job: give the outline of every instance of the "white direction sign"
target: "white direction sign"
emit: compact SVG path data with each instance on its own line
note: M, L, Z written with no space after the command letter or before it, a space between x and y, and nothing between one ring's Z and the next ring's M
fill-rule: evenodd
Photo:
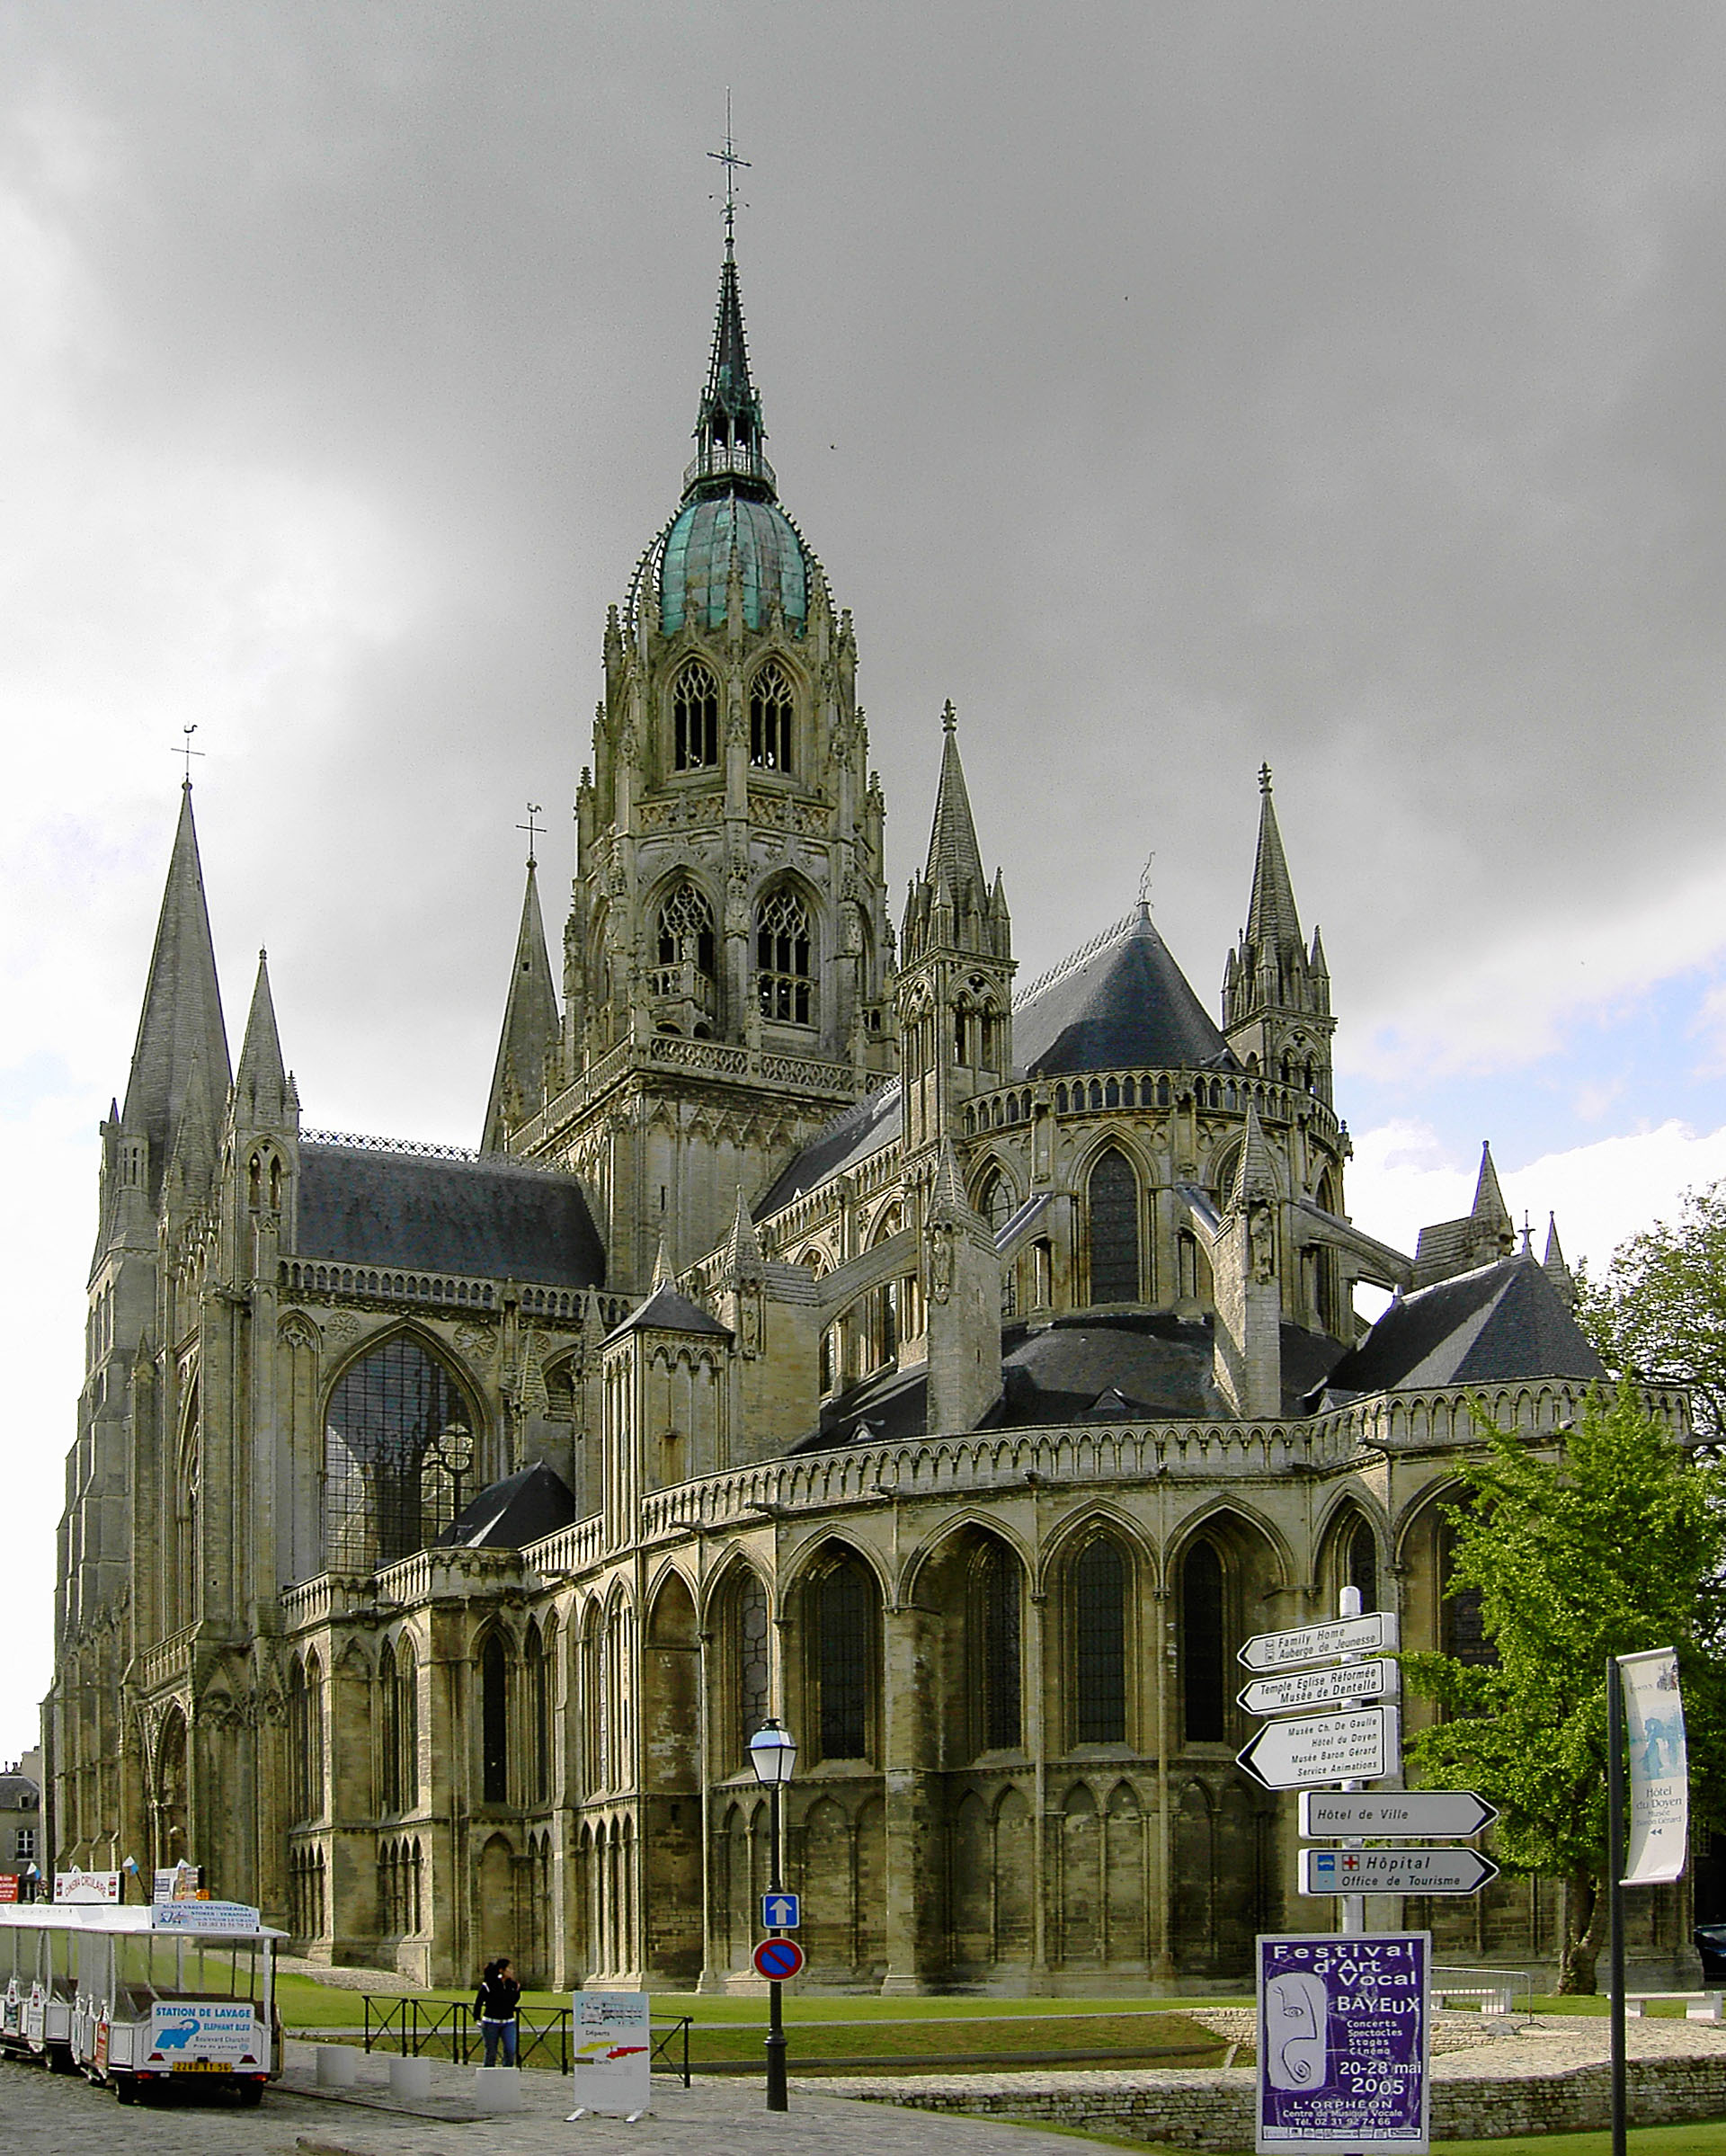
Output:
M1338 1793L1314 1791L1303 1793L1299 1800L1299 1831L1303 1839L1314 1840L1330 1837L1408 1835L1454 1839L1470 1837L1493 1823L1499 1816L1496 1808L1473 1791Z
M1472 1848L1411 1848L1353 1849L1303 1849L1300 1853L1300 1893L1308 1896L1355 1893L1464 1895L1474 1893L1497 1875L1499 1867Z
M1307 1670L1281 1676L1256 1679L1239 1692L1238 1704L1250 1714L1268 1715L1345 1701L1374 1699L1395 1695L1399 1688L1398 1665L1387 1660L1375 1659L1363 1662Z
M1400 1644L1398 1621L1393 1613L1374 1614L1255 1636L1246 1642L1238 1652L1238 1659L1249 1670L1277 1670L1304 1664L1397 1650Z
M1237 1763L1264 1786L1272 1789L1296 1788L1344 1781L1379 1779L1397 1770L1397 1717L1395 1708L1379 1706L1359 1710L1269 1722L1237 1756Z

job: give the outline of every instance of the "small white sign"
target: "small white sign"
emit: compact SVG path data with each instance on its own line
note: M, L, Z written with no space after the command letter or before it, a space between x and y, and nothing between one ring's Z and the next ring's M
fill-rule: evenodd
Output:
M1282 1676L1257 1679L1241 1690L1237 1703L1250 1714L1268 1715L1349 1700L1365 1700L1393 1696L1399 1689L1399 1667L1389 1660L1376 1659L1358 1662L1311 1669Z
M120 1872L90 1872L75 1870L55 1874L55 1902L71 1904L110 1904L120 1902Z
M231 1934L257 1932L262 1921L259 1908L226 1902L183 1900L153 1903L150 1913L151 1929Z
M577 2108L572 2118L586 2111L637 2118L651 2108L651 2006L648 1993L587 1991L574 1993L574 2080Z
M1499 1816L1496 1808L1473 1791L1335 1793L1313 1791L1303 1793L1299 1799L1299 1831L1303 1839L1357 1836L1410 1835L1455 1839L1470 1837L1493 1823Z
M1398 1620L1393 1613L1374 1614L1255 1636L1248 1640L1238 1651L1238 1659L1250 1671L1274 1670L1306 1663L1395 1651L1400 1645Z
M235 2066L266 2067L262 2030L250 2002L178 2000L152 2006L147 2064L159 2067L196 2061L214 2061Z
M1470 1847L1363 1849L1304 1849L1300 1853L1300 1893L1309 1896L1354 1893L1463 1895L1474 1893L1498 1875L1499 1866Z
M1266 1786L1276 1789L1381 1778L1397 1769L1397 1716L1395 1708L1381 1706L1354 1711L1269 1722L1237 1756L1237 1763Z

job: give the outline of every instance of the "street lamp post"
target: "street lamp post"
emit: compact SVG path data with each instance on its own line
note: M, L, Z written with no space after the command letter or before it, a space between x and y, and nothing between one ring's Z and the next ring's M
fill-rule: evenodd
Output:
M771 1717L750 1742L750 1757L757 1778L770 1792L770 1896L782 1893L782 1791L791 1779L796 1751L795 1738ZM770 1981L770 2032L767 2038L766 2108L777 2111L787 2110L786 2053L780 1982Z

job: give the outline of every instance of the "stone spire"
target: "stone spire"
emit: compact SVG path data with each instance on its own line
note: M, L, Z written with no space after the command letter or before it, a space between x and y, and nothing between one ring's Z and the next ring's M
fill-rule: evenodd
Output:
M1575 1278L1565 1261L1556 1226L1555 1215L1549 1212L1549 1224L1542 1263L1544 1270L1568 1303L1574 1305L1577 1291Z
M729 236L720 279L717 312L707 379L700 402L694 435L698 453L686 476L686 492L722 491L745 493L757 499L774 499L776 477L763 453L765 435L760 398L751 378L737 268Z
M1330 976L1320 936L1315 930L1310 949L1305 944L1274 805L1268 764L1259 768L1260 808L1257 851L1245 928L1226 960L1223 988L1223 1024L1230 1046L1250 1068L1330 1101L1332 1019Z
M942 759L924 875L912 885L904 921L903 962L908 967L928 949L940 946L985 958L1008 958L1011 949L1004 888L999 872L992 887L985 876L956 737L956 717L950 699L944 707Z
M234 1111L236 1127L256 1129L298 1126L298 1100L293 1079L286 1069L282 1056L267 967L267 954L261 949L255 984L234 1085Z
M739 1182L732 1227L724 1245L719 1278L726 1283L754 1283L762 1278L765 1261L761 1243L744 1199L743 1186Z
M538 1113L544 1101L547 1061L561 1038L561 1023L537 888L536 865L530 855L514 960L481 1144L483 1153L506 1150L511 1130Z
M1260 766L1260 816L1255 867L1245 934L1246 943L1281 950L1303 949L1303 932L1274 806L1270 766Z
M1229 1211L1242 1211L1251 1203L1261 1199L1275 1204L1281 1193L1275 1167L1255 1100L1249 1098L1243 1139L1230 1191Z
M200 1071L200 1087L225 1099L230 1081L229 1057L188 780L182 788L182 803L120 1122L121 1132L148 1143L148 1189L155 1199L169 1157L177 1150L195 1067Z
M1485 1263L1509 1252L1516 1240L1514 1223L1504 1200L1490 1153L1490 1141L1483 1141L1481 1165L1470 1216L1476 1263Z

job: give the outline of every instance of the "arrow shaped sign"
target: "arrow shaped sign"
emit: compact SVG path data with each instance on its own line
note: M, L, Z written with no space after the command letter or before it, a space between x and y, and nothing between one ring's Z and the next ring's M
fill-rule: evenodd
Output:
M798 1929L800 1922L800 1896L787 1893L770 1893L762 1897L762 1919L765 1928L771 1929Z
M1271 1789L1297 1788L1342 1781L1378 1779L1395 1770L1397 1715L1393 1708L1379 1706L1354 1711L1269 1722L1237 1756L1237 1764L1264 1786Z
M1375 1614L1253 1636L1238 1650L1238 1659L1249 1670L1275 1670L1302 1664L1396 1650L1400 1644L1398 1621L1393 1613Z
M1238 1694L1238 1704L1250 1714L1267 1715L1348 1700L1373 1699L1395 1694L1399 1687L1398 1665L1382 1658L1360 1662L1318 1668L1254 1680Z
M1343 1849L1306 1849L1301 1851L1300 1892L1304 1895L1372 1893L1460 1895L1475 1893L1498 1874L1499 1867L1477 1850L1468 1848L1414 1848Z
M1303 1839L1316 1840L1329 1837L1409 1835L1454 1839L1470 1837L1493 1823L1499 1816L1496 1808L1473 1791L1339 1793L1312 1791L1299 1798L1299 1831Z

